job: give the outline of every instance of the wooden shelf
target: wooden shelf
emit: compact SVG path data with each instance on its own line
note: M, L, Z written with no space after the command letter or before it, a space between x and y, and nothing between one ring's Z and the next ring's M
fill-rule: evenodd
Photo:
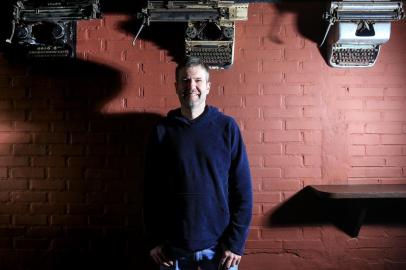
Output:
M333 222L344 230L348 234L353 237L357 237L367 214L369 206L372 201L399 199L406 199L406 184L367 184L363 185L315 185L309 186L310 190L319 198L326 201L325 205L328 208L326 213Z
M310 186L317 195L321 197L333 199L367 199L390 198L406 198L406 184L377 184L371 185L314 185Z

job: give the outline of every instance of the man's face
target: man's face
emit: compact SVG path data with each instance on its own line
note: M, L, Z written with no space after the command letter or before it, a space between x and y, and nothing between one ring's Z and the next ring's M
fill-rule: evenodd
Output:
M181 70L177 79L176 86L176 91L182 106L191 109L200 107L205 106L206 98L209 93L210 89L210 82L207 81L208 75L204 68L200 66L193 66L188 68Z

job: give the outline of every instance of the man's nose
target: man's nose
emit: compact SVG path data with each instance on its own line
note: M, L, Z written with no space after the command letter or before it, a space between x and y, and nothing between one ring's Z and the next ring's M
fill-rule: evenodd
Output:
M196 81L192 79L190 80L188 80L187 85L189 89L193 89L196 88Z

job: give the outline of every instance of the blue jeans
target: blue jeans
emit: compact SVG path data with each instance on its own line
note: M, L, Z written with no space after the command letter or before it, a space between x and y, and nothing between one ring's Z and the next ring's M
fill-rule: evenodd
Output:
M161 266L159 270L197 270L198 268L202 270L219 270L219 266L222 255L222 250L219 246L215 246L210 248L199 251L193 252L189 252L182 249L174 248L170 247L170 256L175 264L170 267ZM228 269L229 270L238 270L238 266L235 266Z

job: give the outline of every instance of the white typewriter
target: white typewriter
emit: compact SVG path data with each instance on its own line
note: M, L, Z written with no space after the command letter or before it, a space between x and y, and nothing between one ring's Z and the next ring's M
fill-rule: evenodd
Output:
M329 64L334 67L370 67L374 65L380 52L380 46L389 40L391 29L391 22L402 19L404 16L402 2L398 1L385 0L381 1L363 0L345 0L341 1L331 1L330 9L323 17L329 22L327 30L323 39L322 44L327 40L327 59Z

